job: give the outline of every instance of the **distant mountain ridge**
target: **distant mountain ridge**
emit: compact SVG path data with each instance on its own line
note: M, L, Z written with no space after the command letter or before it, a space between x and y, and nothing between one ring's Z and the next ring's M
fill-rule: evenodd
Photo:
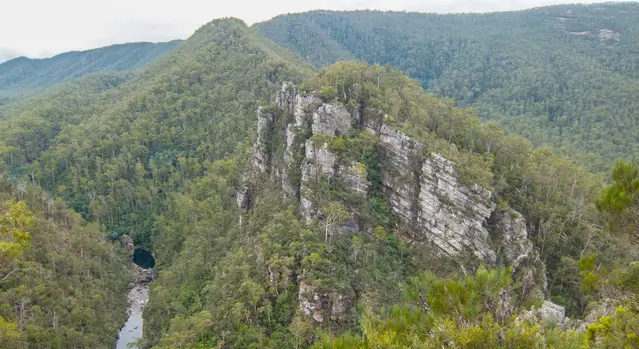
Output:
M73 80L88 74L134 70L143 67L172 50L183 41L175 40L170 42L160 43L153 43L143 42L114 45L85 51L75 51L63 53L50 58L42 59L32 59L25 57L18 57L0 64L0 98L16 98L49 88L62 82Z

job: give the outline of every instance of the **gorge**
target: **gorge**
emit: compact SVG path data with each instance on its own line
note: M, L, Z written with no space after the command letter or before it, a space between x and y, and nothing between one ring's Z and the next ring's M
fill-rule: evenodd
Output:
M148 283L153 281L154 275L155 260L152 253L142 248L134 248L133 241L126 235L121 238L121 244L131 255L131 259L134 265L133 270L133 278L130 290L127 296L128 303L127 320L120 330L116 343L116 349L138 349L137 342L143 338L143 320L142 315L149 298L149 288Z

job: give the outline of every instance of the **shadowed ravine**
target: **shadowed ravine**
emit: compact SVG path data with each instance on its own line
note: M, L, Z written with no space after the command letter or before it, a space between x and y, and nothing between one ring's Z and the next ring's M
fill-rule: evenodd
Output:
M135 282L128 295L129 308L127 321L119 332L116 344L116 349L132 349L139 348L133 344L143 337L143 325L142 312L148 301L149 291L148 282L152 281L153 277L153 268L155 265L155 261L151 253L142 249L136 249L133 255L133 261L135 264Z

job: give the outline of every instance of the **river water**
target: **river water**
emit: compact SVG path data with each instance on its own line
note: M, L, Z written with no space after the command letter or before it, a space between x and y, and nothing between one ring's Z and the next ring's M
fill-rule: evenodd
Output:
M136 284L131 290L128 295L129 305L129 316L126 323L122 328L118 336L116 347L116 349L137 349L138 347L134 344L137 340L142 338L143 332L143 325L142 312L148 301L149 293L149 287L145 284Z

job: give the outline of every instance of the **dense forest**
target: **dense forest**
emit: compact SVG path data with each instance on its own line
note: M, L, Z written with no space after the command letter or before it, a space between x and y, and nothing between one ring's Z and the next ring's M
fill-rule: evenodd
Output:
M181 41L177 40L172 42L154 44L150 43L136 43L115 45L87 51L69 52L45 59L31 59L24 57L16 58L0 64L0 102L18 98L37 92L64 82L76 79L88 74L129 71L141 68L154 61L176 47Z
M24 181L11 181L4 173L0 179L0 348L110 348L119 328L125 319L126 299L122 297L129 282L126 276L129 269L125 252L107 240L105 233L98 223L88 223L62 201L54 197L34 184Z
M537 146L551 146L596 171L607 171L616 158L634 159L638 153L638 111L636 98L639 74L639 52L635 38L639 32L639 3L629 2L616 4L596 4L588 6L555 6L508 13L446 15L360 11L354 12L333 12L321 11L281 16L254 26L257 30L274 41L296 52L317 67L343 60L358 59L380 64L390 63L405 74L420 81L423 87L440 96L454 99L458 105L474 107L482 120L497 120L511 133L525 136Z
M319 12L282 16L250 28L236 18L215 20L141 70L107 69L64 77L69 81L0 106L0 348L112 348L118 328L123 324L132 267L119 241L124 234L155 254L157 277L151 284L140 348L620 348L639 347L639 249L639 166L632 160L636 149L636 55L631 38L635 30L636 4L551 7L521 12L478 15L437 15L371 12ZM436 244L416 238L420 230L397 209L388 183L401 187L413 177L425 178L424 165L434 157L446 160L450 190L486 193L487 218L482 221L494 259L484 259L471 249L455 255L443 253ZM399 154L409 165L409 176L395 176L399 167L383 143L386 131L399 136L416 154ZM510 258L502 222L519 222L526 258ZM321 133L322 110L358 121L323 120L329 125L341 124L348 132ZM333 169L309 171L320 158L335 160ZM474 215L467 208L457 207L450 219ZM305 218L309 201L317 212ZM455 206L450 199L441 198L441 206ZM334 175L346 167L345 178ZM562 309L547 317L547 309Z

